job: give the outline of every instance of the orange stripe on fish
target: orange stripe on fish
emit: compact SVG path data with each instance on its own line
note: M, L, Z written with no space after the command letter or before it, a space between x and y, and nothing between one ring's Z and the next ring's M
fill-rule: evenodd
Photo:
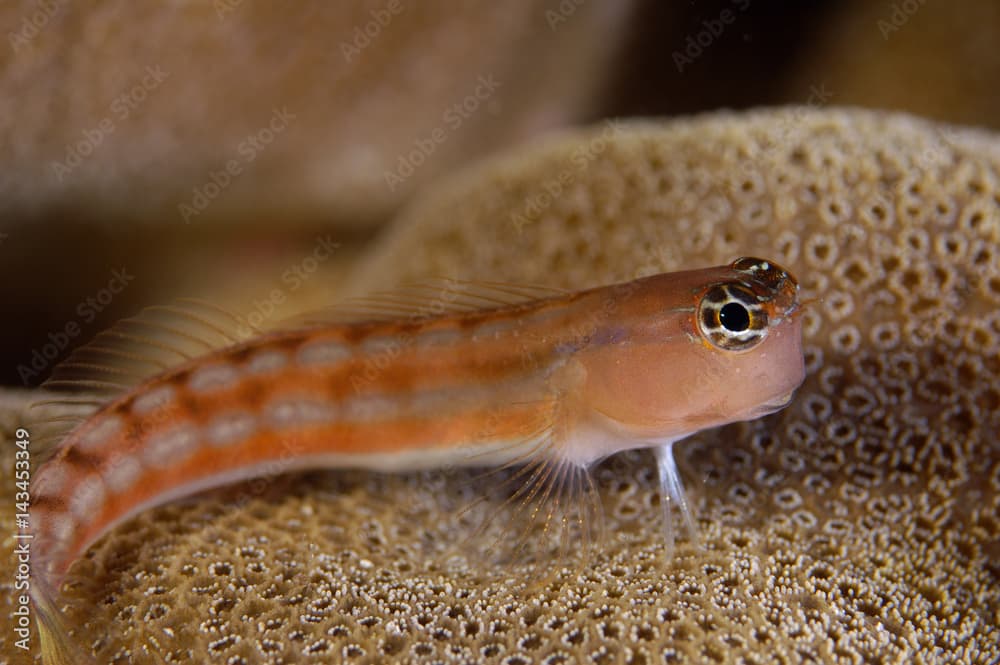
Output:
M78 659L55 612L54 595L71 563L102 535L137 512L195 492L264 474L314 468L357 468L402 471L461 465L492 466L521 465L512 499L557 504L585 485L577 473L621 450L649 447L657 449L667 537L672 545L670 502L677 503L689 528L693 524L670 448L674 442L700 430L760 416L783 407L804 378L797 282L788 272L766 259L741 258L726 266L658 275L574 294L497 284L449 286L414 315L413 295L372 297L363 304L369 320L353 322L322 320L238 342L213 320L210 309L150 308L203 325L223 338L224 347L195 355L182 342L199 338L161 320L132 319L75 353L55 375L50 386L120 392L69 432L37 473L32 488L36 521L35 599L48 663ZM536 508L521 515L550 521L553 513ZM130 387L128 376L146 374L155 373ZM123 340L134 345L125 351L113 344Z

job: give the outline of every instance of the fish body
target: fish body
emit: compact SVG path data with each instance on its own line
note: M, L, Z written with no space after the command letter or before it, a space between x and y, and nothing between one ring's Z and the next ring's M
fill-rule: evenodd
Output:
M783 407L804 377L797 283L788 272L766 260L742 258L727 266L657 275L621 284L507 304L493 290L492 305L472 309L448 306L448 291L439 293L440 312L419 316L305 326L266 334L204 354L156 374L110 401L70 432L35 476L32 488L36 559L32 567L42 595L36 598L44 640L61 640L51 598L71 563L102 535L140 511L206 489L262 475L317 468L360 468L384 471L406 471L458 465L493 466L527 462L539 469L523 482L549 485L622 449L657 447L665 500L674 499L687 511L669 445L699 430L762 415ZM59 662L58 649L50 648L49 662Z

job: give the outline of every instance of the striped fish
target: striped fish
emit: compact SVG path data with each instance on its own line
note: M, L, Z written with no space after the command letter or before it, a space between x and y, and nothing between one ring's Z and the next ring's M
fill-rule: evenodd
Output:
M258 476L306 469L357 468L393 472L466 465L493 467L521 464L512 498L544 506L518 511L523 518L552 520L551 506L569 501L569 492L593 486L585 471L601 459L625 449L656 449L668 528L671 502L677 505L690 529L692 522L671 450L672 443L700 430L758 417L784 407L804 377L798 283L788 272L767 259L741 258L726 266L658 275L575 293L494 283L446 283L436 289L366 299L360 321L324 316L238 342L208 310L161 307L104 333L61 366L46 387L87 393L49 400L50 406L89 411L58 443L31 486L33 531L32 592L46 663L87 662L70 639L56 608L56 594L71 563L102 535L139 512L192 493ZM223 347L189 350L212 331L223 340Z

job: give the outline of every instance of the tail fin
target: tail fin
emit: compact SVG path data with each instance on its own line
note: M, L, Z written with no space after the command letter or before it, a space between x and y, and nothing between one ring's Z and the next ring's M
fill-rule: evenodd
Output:
M44 581L36 578L32 584L30 592L36 615L41 647L43 665L97 665L95 659L84 651L73 639L54 600L54 595Z

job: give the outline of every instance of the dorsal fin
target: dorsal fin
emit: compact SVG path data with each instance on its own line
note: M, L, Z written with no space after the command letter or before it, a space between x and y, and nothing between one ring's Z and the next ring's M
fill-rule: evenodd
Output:
M459 280L445 277L436 277L427 280L405 284L393 290L375 292L365 296L349 298L332 306L303 313L277 323L272 329L284 330L300 327L313 327L360 322L393 321L424 318L449 313L464 313L515 305L536 300L567 295L568 291L551 287L490 281Z
M33 442L39 442L42 456L53 451L67 434L100 408L133 387L158 374L212 350L232 345L260 332L240 317L220 307L198 299L183 298L172 304L151 306L99 333L89 342L72 351L68 357L54 368L50 377L39 388L45 393L28 407L28 427L33 430Z
M262 332L235 314L203 300L184 298L172 304L147 307L135 316L122 320L70 354L40 387L46 394L29 407L29 424L42 451L53 450L66 435L101 407L142 382L168 369L214 350L235 344ZM409 284L398 289L347 300L331 307L298 315L267 328L275 330L351 323L361 321L385 321L428 317L449 313L465 313L565 295L567 291L550 287L499 282L436 278Z

